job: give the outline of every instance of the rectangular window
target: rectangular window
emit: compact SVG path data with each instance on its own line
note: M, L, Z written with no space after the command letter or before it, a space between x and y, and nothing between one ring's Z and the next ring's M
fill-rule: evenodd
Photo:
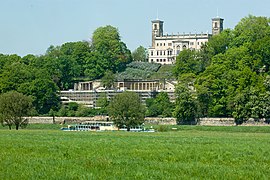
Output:
M153 59L151 59L151 62L153 62Z
M164 46L167 46L165 44L164 42Z
M160 43L160 46L162 46L162 43Z
M200 42L198 42L198 45L200 45Z
M158 46L159 46L158 42L157 45Z
M157 59L157 62L159 62L159 59Z
M166 59L163 59L163 62L166 62Z
M194 42L190 42L190 45L193 46L194 44Z
M159 55L159 52L157 50L157 55Z
M151 56L153 56L153 51L151 51Z
M164 55L166 55L166 51L164 51Z
M172 43L168 43L168 46L172 46Z

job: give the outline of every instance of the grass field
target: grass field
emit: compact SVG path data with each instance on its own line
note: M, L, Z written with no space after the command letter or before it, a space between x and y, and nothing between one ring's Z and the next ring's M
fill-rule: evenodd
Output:
M61 132L56 125L56 130L45 130L51 126L30 125L27 129L17 131L11 130L0 129L0 180L9 179L188 179L192 178L197 179L270 179L270 173L269 169L270 163L270 127L219 127L179 126L177 131L150 133L110 132Z

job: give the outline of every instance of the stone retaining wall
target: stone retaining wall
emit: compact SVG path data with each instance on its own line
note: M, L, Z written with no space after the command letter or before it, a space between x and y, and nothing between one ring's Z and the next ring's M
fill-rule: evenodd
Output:
M176 118L167 118L151 117L152 118L148 117L146 118L145 119L145 124L161 125L173 125L177 124L176 122Z
M55 117L53 121L53 117L29 117L29 123L32 124L50 124L55 123L60 124L70 124L79 123L87 121L108 121L110 117L106 116L97 116L93 117ZM160 118L156 117L158 118L145 118L145 123L148 124L160 124L164 125L166 124L171 125L175 125L176 123L176 119L174 118Z
M235 122L234 118L200 118L197 124L203 126L232 126L236 125Z
M94 117L54 117L56 118L50 117L29 117L28 119L30 124L50 124L54 123L61 124L69 124L80 123L86 121L107 121L108 119L108 117L106 116L96 116Z
M53 120L53 117L29 117L29 123L32 124L50 124L54 123L61 124L74 124L83 122L88 121L109 121L109 117L107 116L97 116L93 117L55 117ZM198 120L197 125L206 126L235 126L236 124L234 120L234 118L202 118ZM146 118L145 119L145 124L160 125L177 125L176 118L170 118L148 117ZM270 121L265 119L259 120L249 119L249 120L242 124L240 125L243 126L270 126L269 123Z
M250 119L245 122L246 123L241 124L241 126L270 126L270 120L268 119L260 119L256 120L252 118L250 118Z

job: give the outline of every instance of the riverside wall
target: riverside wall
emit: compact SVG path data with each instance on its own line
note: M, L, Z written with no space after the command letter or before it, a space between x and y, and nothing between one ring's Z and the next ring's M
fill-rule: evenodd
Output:
M232 126L236 125L235 122L234 118L200 118L197 123L197 125L206 126Z
M198 121L197 125L206 126L236 126L235 119L233 118L200 118ZM268 119L260 119L258 120L251 118L250 119L243 123L238 126L270 126L269 122L270 122Z
M32 124L50 124L54 123L59 124L70 124L81 123L87 121L109 121L109 117L107 116L96 116L92 117L53 117L28 117L29 123ZM175 125L176 123L176 119L174 118L145 118L145 123L148 124L153 124L159 125L157 124L164 125Z
M82 123L88 121L109 121L109 117L107 116L96 116L92 117L42 117L28 117L29 123L32 124L54 124L52 123L61 124L71 124ZM197 121L197 125L206 126L235 126L236 124L234 118L201 118ZM154 125L176 125L177 123L176 118L170 118L150 117L152 118L149 117L145 118L145 124ZM260 120L249 119L249 120L242 124L240 125L243 126L270 126L269 121L264 119Z
M107 121L109 120L107 116L96 116L92 117L53 117L28 117L28 120L30 124L54 124L52 123L61 124L72 124L81 123L87 121Z
M176 119L177 118L167 118L151 117L152 118L148 117L146 118L145 119L145 124L158 125L175 125L177 124Z

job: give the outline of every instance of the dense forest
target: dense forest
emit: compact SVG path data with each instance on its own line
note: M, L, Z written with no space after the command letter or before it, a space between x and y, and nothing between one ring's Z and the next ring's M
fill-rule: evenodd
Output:
M131 52L121 40L120 35L117 28L110 26L97 28L93 34L91 42L72 42L66 43L60 46L50 46L45 54L40 56L28 55L21 57L17 55L6 55L0 54L0 93L3 93L11 91L16 91L32 96L36 114L46 114L51 111L49 110L56 111L60 108L60 101L58 95L59 90L65 90L73 87L74 82L79 81L97 79L103 77L106 71L111 71L114 73L123 71L132 60ZM72 105L71 109L75 107Z
M233 117L240 123L249 118L266 118L270 116L270 48L270 35L269 18L249 15L241 20L234 29L227 29L218 35L214 36L204 45L200 51L185 50L180 53L177 59L172 73L179 83L176 89L176 103L170 103L165 92L153 99L149 99L146 103L148 116L175 116L180 121L191 121L199 117ZM58 46L50 46L44 55L39 56L31 55L24 56L0 54L0 93L15 91L32 96L36 114L45 114L56 111L61 112L71 110L71 115L81 115L80 113L74 114L77 109L87 110L74 104L69 105L68 110L61 108L58 94L59 90L65 90L73 87L74 82L86 80L92 80L101 78L108 72L112 73L119 79L140 74L147 78L151 77L159 66L152 66L150 70L136 63L130 64L133 60L146 61L146 50L141 46L132 53L121 39L117 28L110 26L97 28L93 34L90 42L71 42ZM67 111L62 114L67 115Z
M190 120L199 117L234 117L239 124L249 118L266 118L270 117L270 78L269 74L270 58L270 35L269 18L263 17L257 17L250 15L240 21L233 30L227 29L220 34L212 37L208 43L203 47L201 51L194 51L186 50L181 52L177 59L176 65L174 69L174 75L178 78L179 82L176 92L178 96L174 113L178 120ZM192 87L195 87L195 91L191 91Z

